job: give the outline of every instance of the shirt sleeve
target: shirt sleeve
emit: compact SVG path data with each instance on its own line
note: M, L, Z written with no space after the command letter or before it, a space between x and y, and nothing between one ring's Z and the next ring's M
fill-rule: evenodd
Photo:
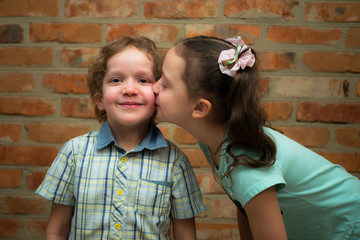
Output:
M48 171L43 181L36 191L36 193L49 200L52 202L64 205L74 205L73 189L74 183L73 184L74 167L73 154L72 141L68 141L63 147L59 153L51 166Z
M273 186L276 186L276 190L278 191L285 187L286 183L284 178L280 167L276 164L269 167L253 168L245 166L239 166L235 168L231 174L233 184L234 198L240 202L243 207L255 196L261 192Z
M200 213L206 210L198 183L195 174L189 161L185 154L184 154L180 149L174 165L173 174L173 181L172 188L171 205L172 203L171 214L172 218L180 219L184 219L194 217Z

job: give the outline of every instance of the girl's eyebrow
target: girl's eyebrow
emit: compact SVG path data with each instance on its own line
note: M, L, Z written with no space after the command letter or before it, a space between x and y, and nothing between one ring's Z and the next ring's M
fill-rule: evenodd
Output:
M168 81L169 78L168 77L166 73L167 72L162 71L162 76L164 79Z

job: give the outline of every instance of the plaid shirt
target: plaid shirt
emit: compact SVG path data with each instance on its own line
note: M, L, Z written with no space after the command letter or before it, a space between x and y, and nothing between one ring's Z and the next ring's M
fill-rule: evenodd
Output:
M164 139L161 133L157 127L151 126L146 136L140 144L132 150L127 152L118 146L112 133L109 124L105 121L100 130L72 139L65 144L50 168L43 182L35 192L55 203L74 206L74 213L72 218L69 239L170 239L170 218L177 218L182 219L194 217L206 209L202 201L201 193L195 175L187 158L174 144Z

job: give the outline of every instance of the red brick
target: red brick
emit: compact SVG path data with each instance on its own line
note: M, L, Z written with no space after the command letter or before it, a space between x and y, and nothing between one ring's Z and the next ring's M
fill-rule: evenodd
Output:
M0 218L0 227L1 225L0 232L0 237L15 237L17 236L23 231L24 227L24 221L20 219L2 218Z
M67 66L76 67L88 67L89 61L90 58L96 56L98 53L99 49L95 48L89 48L73 49L63 48L61 52L61 62Z
M95 111L94 113L95 106L92 100L93 99L88 98L84 99L76 98L63 98L62 101L61 108L61 112L62 116L71 117L90 118L94 118L95 116Z
M82 43L83 42L88 43L101 42L101 25L97 24L70 23L32 23L30 26L30 39L35 42L39 42L50 41Z
M13 169L0 169L0 189L3 188L19 188L21 183L22 172L21 170Z
M309 66L313 70L319 72L344 72L348 71L353 72L360 72L360 53L355 54L351 53L324 52L306 52L303 59L304 63Z
M345 146L359 148L360 146L360 129L358 128L344 128L342 129L336 129L335 133L337 142Z
M158 25L150 24L108 24L107 27L107 41L113 41L120 37L127 36L144 36L149 38L158 44L164 42L171 42L175 41L177 36L179 32L179 28L174 25L164 25L156 24Z
M198 148L195 149L191 148L182 148L182 151L186 154L189 159L193 168L199 168L210 167L210 166L205 157L202 151Z
M10 124L0 123L0 142L19 142L20 140L21 133L22 129L22 126L18 124Z
M313 122L317 121L322 122L336 122L345 123L360 122L360 104L342 103L334 103L322 104L315 102L299 102L297 109L297 121Z
M349 47L359 47L360 45L360 28L349 28L347 32L346 41L346 46Z
M34 88L34 79L31 73L5 73L4 74L0 74L0 92L21 92L32 91Z
M57 155L58 151L56 147L44 146L12 146L0 145L0 164L5 165L11 165L16 166L21 165L44 166L50 166Z
M211 204L211 208L212 212L211 216L216 219L223 218L237 218L237 208L235 204L229 199L231 198L225 198L227 199L219 200L213 200Z
M58 0L0 0L0 16L58 16Z
M270 83L270 78L262 78L260 79L260 83L259 92L260 96L265 96L267 93L269 89Z
M55 110L54 102L49 99L44 98L22 97L8 97L4 96L0 98L0 113L5 114L19 115L32 116L43 116L50 115L54 114Z
M274 42L286 43L307 44L328 44L337 41L341 38L341 30L337 28L330 29L326 30L318 30L306 27L276 26L270 26L268 29L268 33L267 38Z
M211 194L224 194L225 192L217 180L216 180L214 175L212 174L201 174L197 175L197 180L198 182L202 193Z
M357 96L360 96L360 79L357 83L356 92L357 92Z
M342 166L349 172L359 172L360 174L360 153L354 152L331 152L327 153L318 153L330 161L335 164L338 164Z
M226 17L233 18L279 18L279 17L287 19L294 18L293 10L294 6L299 5L298 1L292 0L273 0L271 1L265 0L249 1L247 0L226 0L224 6L224 14Z
M29 197L21 196L0 196L0 213L5 214L46 214L47 212L47 204L46 200L40 197L33 197L27 196Z
M111 0L94 0L90 1L86 0L66 0L65 7L65 17L101 17L105 18L112 17L121 18L130 17L137 13L138 1L130 0L115 1Z
M197 220L196 225L197 235L198 239L217 240L229 240L240 239L238 224L236 223L218 223L220 222L215 223L199 222Z
M38 187L42 182L46 174L46 172L31 172L26 175L26 187L31 190L36 190Z
M47 224L48 221L46 220L42 220L35 219L31 220L28 220L26 227L26 230L28 234L33 235L33 234L41 236L45 236L46 232Z
M43 66L50 65L52 62L53 54L53 50L51 49L35 48L4 48L0 49L0 64L12 65L39 66Z
M183 128L177 127L174 132L174 136L173 136L175 141L179 144L193 144L197 143L197 139L194 137L189 133L185 130Z
M258 53L259 67L260 70L274 71L283 70L287 70L294 69L295 67L295 62L296 58L295 53L287 52L288 53L268 52L261 52L263 53Z
M325 145L329 142L329 138L330 132L328 128L312 127L282 127L276 126L275 128L280 130L283 131L284 135L296 141L305 146L310 147L324 146Z
M360 3L352 3L348 2L340 3L312 2L308 2L310 3L305 3L304 17L306 21L342 22L360 22Z
M90 131L87 126L77 126L66 124L58 124L36 123L31 123L25 125L28 133L28 139L43 143L45 142L52 143L63 143L73 138L84 134Z
M214 0L202 0L182 1L177 0L173 1L149 1L144 3L144 16L147 18L163 18L170 19L193 18L199 19L208 18L214 18L218 16L218 2Z
M42 82L44 87L45 87L56 93L88 93L87 80L87 76L82 74L54 74L48 73L50 74L45 74Z
M191 37L201 35L212 36L222 38L228 38L234 36L241 36L244 41L245 41L247 45L254 44L259 39L260 35L260 26L252 25L232 25L210 24L186 24L186 37Z
M347 97L349 90L349 80L341 80L332 78L324 77L316 77L294 76L290 77L284 76L274 81L273 91L283 96L288 97L317 98L342 97Z
M289 102L264 102L263 101L262 106L267 114L268 114L268 120L270 121L274 121L278 120L285 121L289 119L291 115L292 111L292 104Z
M23 29L20 25L14 24L9 24L5 25L0 25L0 43L19 43L23 41Z

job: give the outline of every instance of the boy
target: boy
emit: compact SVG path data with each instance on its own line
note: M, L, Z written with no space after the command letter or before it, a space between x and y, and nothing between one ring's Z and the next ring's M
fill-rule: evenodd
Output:
M96 107L95 112L98 120L103 123L100 130L72 139L65 144L50 168L43 182L35 192L53 202L47 229L47 239L170 239L170 223L172 219L174 239L196 239L194 217L205 209L195 175L187 158L175 145L165 139L153 122L155 107L155 97L151 87L160 76L161 59L157 53L155 45L151 40L143 37L136 39L126 36L103 48L95 62L90 67L88 78L88 86Z

